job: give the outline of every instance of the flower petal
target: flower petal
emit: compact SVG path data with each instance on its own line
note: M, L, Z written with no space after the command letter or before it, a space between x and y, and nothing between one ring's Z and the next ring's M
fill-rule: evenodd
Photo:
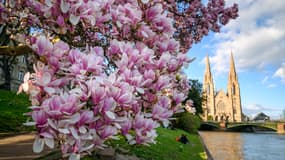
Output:
M115 119L115 114L114 113L110 111L106 111L105 113L107 116L108 117L111 119Z
M54 139L52 138L44 138L45 142L45 143L49 148L53 149L54 147Z
M38 137L37 136L33 144L33 152L38 153L39 153L43 150L44 146L44 140Z
M68 129L64 128L59 128L58 131L64 134L69 134L70 132Z
M46 85L50 83L51 79L51 74L47 72L45 72L42 77L43 82L42 80L44 86L45 85Z
M67 13L70 7L70 3L68 3L63 0L61 0L61 2L60 6L61 10L63 13Z
M22 86L22 88L24 92L28 92L29 88L29 84L27 83L23 83Z
M150 1L148 0L142 0L140 1L144 4L146 4Z
M76 25L77 25L80 19L80 17L78 16L74 16L76 15L71 14L69 18L69 20L71 23L71 24L75 26Z

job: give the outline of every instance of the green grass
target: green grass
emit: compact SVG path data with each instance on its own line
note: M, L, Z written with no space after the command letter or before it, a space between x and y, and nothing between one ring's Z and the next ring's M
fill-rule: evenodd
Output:
M112 141L112 143L115 148L119 148L120 147L130 151L130 153L142 158L146 160L205 160L206 158L206 154L201 143L198 135L196 134L190 134L182 130L177 129L173 130L162 128L158 128L158 132L157 143L149 146L137 145L127 145L124 139L120 139L119 141ZM176 137L180 136L181 134L185 134L189 140L191 144L183 144L179 142L176 141Z
M153 145L151 145L148 150L148 148L144 146L137 147L133 147L134 151L135 154L139 156L144 158L148 160L189 160L193 159L194 160L198 160L205 159L205 155L204 150L200 142L198 135L194 134L190 134L184 131L180 130L171 130L162 128L158 128L158 133L159 135L157 139L157 144ZM189 144L183 144L179 142L178 142L174 139L182 134L186 134L190 142Z
M124 139L116 140L112 140L106 143L114 147L119 154L122 148L127 151L129 155L135 155L140 158L144 160L206 160L207 158L206 154L203 147L197 134L190 134L182 130L177 129L173 130L163 128L159 128L158 131L157 143L149 146L139 145L128 145ZM61 155L58 150L49 154L39 158L36 160L51 160L60 159ZM180 136L181 134L185 134L190 141L190 144L183 144L176 141L176 137ZM90 156L86 156L80 159L85 160L100 160L95 152Z
M30 104L30 103L27 96L23 94L18 95L14 92L2 90L0 90L0 132L11 132L30 131L31 127L22 126L25 121L26 123L27 117L23 115L24 113L29 112L28 106L29 108Z

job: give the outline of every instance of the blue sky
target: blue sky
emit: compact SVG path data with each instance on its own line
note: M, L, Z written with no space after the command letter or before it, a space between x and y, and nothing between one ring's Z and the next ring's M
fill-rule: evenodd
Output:
M216 90L223 89L226 91L230 54L232 52L235 59L235 63L241 91L241 99L243 112L248 115L252 116L262 111L273 119L278 119L285 108L285 0L226 0L227 6L237 2L239 6L239 17L223 27L221 33L211 33L198 44L194 44L188 55L191 57L196 57L195 61L191 63L185 71L189 78L193 79L197 79L202 83L205 68L204 57L208 54L210 58L211 67Z

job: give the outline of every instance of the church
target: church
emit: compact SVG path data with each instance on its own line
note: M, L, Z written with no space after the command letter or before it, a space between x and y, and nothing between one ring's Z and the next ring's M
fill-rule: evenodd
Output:
M240 93L240 89L237 74L235 69L235 65L234 60L232 53L231 52L230 63L230 68L228 76L227 91L228 92L224 92L222 89L216 92L214 86L213 78L212 76L210 64L208 55L207 54L206 61L206 66L204 75L203 88L203 96L204 100L202 105L203 111L203 115L202 117L204 121L211 121L211 120L219 122L221 121L236 122L241 122L242 120L242 111Z

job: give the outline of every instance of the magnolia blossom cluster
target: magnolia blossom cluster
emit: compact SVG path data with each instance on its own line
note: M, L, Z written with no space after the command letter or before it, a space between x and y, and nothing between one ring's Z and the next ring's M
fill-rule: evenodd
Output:
M87 42L90 45L100 44L102 46L112 39L118 39L139 40L131 38L135 35L140 34L140 40L154 35L152 31L169 32L172 28L162 23L168 23L174 27L174 32L173 37L180 44L179 49L180 52L187 52L193 43L197 43L210 31L219 32L221 26L227 24L230 19L234 19L238 17L238 8L237 4L226 7L225 0L209 0L207 5L200 0L108 0L80 0L76 1L72 0L5 0L6 5L0 2L0 23L14 23L17 21L22 24L17 27L24 28L35 27L56 35L63 35L67 34L70 36L64 36L64 41L73 46L84 47ZM163 14L167 14L166 19L153 19L152 14L161 13L161 9ZM140 30L146 31L139 33L133 33ZM148 23L152 20L152 24Z
M161 125L168 126L171 115L182 110L182 103L186 97L189 87L186 77L181 73L181 69L192 61L186 57L186 50L180 49L195 41L184 42L179 39L189 21L181 21L178 15L184 16L181 10L177 10L176 1L152 0L51 0L8 0L5 5L0 4L1 23L9 22L16 17L22 23L22 27L34 27L34 31L38 29L41 35L25 35L27 45L31 47L38 57L38 61L34 65L34 73L26 73L24 83L19 87L19 92L23 91L29 94L32 105L30 115L33 121L25 123L28 125L36 125L37 135L33 147L35 153L43 150L44 144L53 149L58 144L63 154L70 155L70 159L79 159L81 153L91 151L97 147L105 147L104 142L111 138L116 139L118 135L123 135L130 144L142 144L155 143L156 133L155 129ZM204 29L210 30L209 24L216 23L217 19L210 23L204 28L192 31L200 37L205 34ZM216 3L211 2L215 9L211 11L218 16L224 12L222 5L220 9ZM190 1L190 8L194 8L193 12L198 12L194 6L201 7L199 0ZM185 37L189 36L188 32L193 26L189 25L190 29L185 32ZM205 8L198 13L207 13ZM200 20L193 17L193 23ZM234 17L230 13L227 19ZM210 17L203 22L211 21ZM184 5L189 7L189 3Z
M40 152L45 144L53 149L55 141L59 142L63 153L71 153L78 154L82 152L90 150L94 147L104 147L104 141L110 138L114 138L119 133L125 136L130 144L139 143L139 144L154 143L154 139L157 135L154 129L158 127L161 121L166 127L173 113L181 109L181 102L185 99L185 93L179 89L186 89L187 85L186 81L176 70L179 63L183 64L186 58L174 57L167 53L155 59L155 51L142 44L137 46L133 43L113 41L112 42L106 54L110 57L115 55L121 57L114 61L117 67L110 73L106 73L107 67L106 60L104 56L104 50L100 47L88 47L82 50L76 49L71 49L66 43L59 41L53 44L43 36L36 38L32 47L37 54L42 58L44 62L40 61L34 66L35 73L25 75L24 82L20 87L20 91L23 90L29 94L32 102L32 112L28 114L33 118L33 122L25 123L28 125L35 125L38 132L38 136L35 141L34 146L34 152ZM174 59L176 63L172 64L170 59Z
M106 19L114 21L112 32L114 38L106 48L99 46L87 46L83 48L75 48L60 40L53 43L45 36L31 37L30 42L31 47L40 58L34 67L35 73L25 75L25 82L20 88L29 94L32 102L31 115L33 122L28 122L27 125L35 125L39 134L34 143L34 152L40 152L45 144L53 149L55 141L60 144L62 152L74 156L86 151L90 151L95 147L104 147L104 141L110 138L115 138L119 134L123 134L131 145L135 143L142 144L153 143L157 135L155 129L161 124L168 125L171 115L182 108L181 103L185 98L187 90L186 78L180 75L180 68L189 62L185 54L179 53L179 44L172 37L174 30L171 20L163 10L161 4L157 3L145 10L141 9L136 0L131 3L127 3L110 7L110 16ZM93 17L80 16L80 20L74 18L73 7L61 2L57 12L63 14L68 12L66 30L70 30L77 25L81 20L83 24L94 25L100 21ZM95 12L103 12L104 8L93 1L84 2L80 3L88 6L93 5L99 7ZM48 4L36 3L49 8ZM125 40L128 39L139 39L136 41ZM92 15L99 15L91 11ZM88 18L97 22L88 21ZM77 14L82 13L77 10ZM123 35L115 35L119 33Z

